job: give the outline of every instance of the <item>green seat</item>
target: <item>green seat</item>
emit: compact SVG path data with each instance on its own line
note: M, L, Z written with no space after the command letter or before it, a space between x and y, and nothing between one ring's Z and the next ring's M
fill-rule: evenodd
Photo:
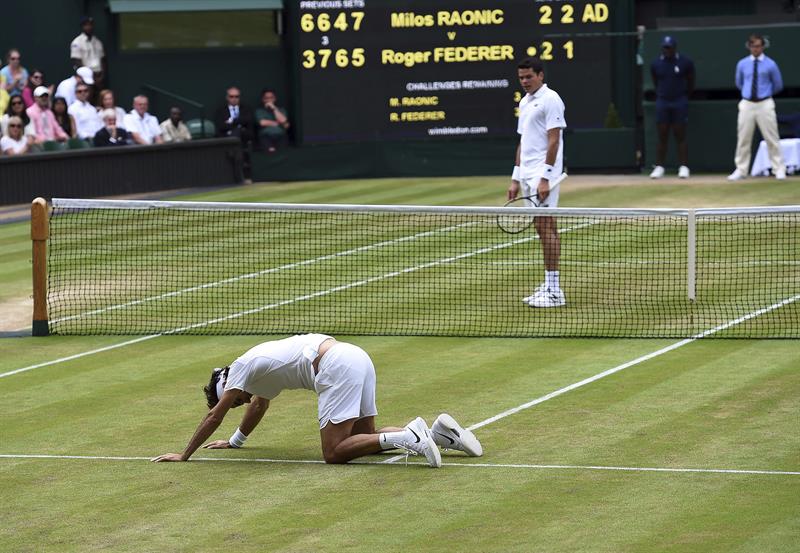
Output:
M78 138L70 138L67 142L67 148L72 150L73 149L82 149L89 148L90 144L86 140Z
M42 148L44 152L48 152L61 151L65 149L65 144L60 142L54 141L46 141L42 144Z
M197 118L186 121L186 124L193 139L202 138L211 138L215 136L216 130L214 123L210 120Z

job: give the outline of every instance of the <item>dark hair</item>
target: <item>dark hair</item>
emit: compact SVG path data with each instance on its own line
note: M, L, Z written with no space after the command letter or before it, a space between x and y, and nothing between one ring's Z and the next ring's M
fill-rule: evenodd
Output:
M68 107L67 104L66 99L62 97L58 96L53 99L51 108L54 112L55 114L55 106L57 103L62 104L65 106L65 112Z
M762 46L765 46L765 40L763 36L759 34L751 34L748 39L748 45L753 44L751 43L755 40L759 40L760 41Z
M40 86L44 85L45 81L44 80L44 72L36 68L30 71L29 70L29 75L32 76L38 73L42 75L42 83L39 85L33 85L33 84L29 78L26 84L26 88L29 88L33 90L38 86Z
M260 95L262 98L264 94L268 93L272 93L272 94L277 96L277 95L274 89L270 88L263 88Z
M208 408L211 409L220 401L216 391L218 382L221 378L224 384L227 378L229 367L225 367L224 369L220 368L213 368L211 376L208 386L202 387L207 401Z
M66 133L71 136L72 131L70 117L66 100L65 98L59 96L53 98L51 107L55 120ZM65 109L63 113L56 113L55 107L57 103L65 105Z
M10 116L17 115L23 119L23 126L27 126L30 122L30 119L27 114L23 97L19 93L15 93L11 95L10 94L7 112ZM22 102L23 107L21 113L16 114L12 112L12 104L15 98L19 98L20 102Z
M531 69L534 73L538 74L544 72L544 65L540 59L528 57L529 58L525 58L518 62L517 69Z

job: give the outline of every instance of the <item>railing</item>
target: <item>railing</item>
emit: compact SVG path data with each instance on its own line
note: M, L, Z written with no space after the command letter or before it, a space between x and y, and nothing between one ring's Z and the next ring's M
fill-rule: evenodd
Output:
M163 113L164 117L159 117L160 120L168 116L169 107L165 108L161 106L159 100L163 97L169 98L182 104L189 107L189 112L202 122L206 119L206 106L199 102L170 91L151 84L145 83L141 87L148 95L150 102L150 111L154 113ZM207 134L207 126L201 123L199 126L202 138L209 138L213 135ZM184 120L190 119L187 113L184 113Z
M242 182L241 144L237 137L229 137L145 146L139 145L114 148L94 148L42 153L20 156L0 156L0 205L27 203L34 197L97 197L187 188L231 185Z

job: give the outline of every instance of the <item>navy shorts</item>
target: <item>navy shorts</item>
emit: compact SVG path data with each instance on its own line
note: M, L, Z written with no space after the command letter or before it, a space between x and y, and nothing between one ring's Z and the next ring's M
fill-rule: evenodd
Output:
M688 124L688 99L670 100L656 99L656 122L659 124Z

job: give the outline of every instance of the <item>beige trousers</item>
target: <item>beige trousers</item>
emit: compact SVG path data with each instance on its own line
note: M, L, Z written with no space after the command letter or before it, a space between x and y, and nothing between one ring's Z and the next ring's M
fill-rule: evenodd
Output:
M753 102L743 99L738 103L737 136L737 146L734 160L737 169L744 175L748 175L751 161L751 146L756 124L757 125L767 145L773 174L780 171L785 172L785 166L782 157L774 99L770 98L759 102Z

